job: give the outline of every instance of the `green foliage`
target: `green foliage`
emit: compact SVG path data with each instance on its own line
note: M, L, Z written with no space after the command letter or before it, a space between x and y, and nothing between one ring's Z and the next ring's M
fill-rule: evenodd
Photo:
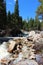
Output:
M6 12L6 2L4 0L0 0L0 29L5 29L6 27L6 23L7 25L6 20L7 20L6 17L7 19Z
M41 30L43 30L43 20L41 23Z
M18 0L16 0L15 9L14 8L15 14L15 15L18 19L19 13L19 9Z
M39 1L41 4L37 9L36 14L37 12L36 16L37 15L35 18L35 19L30 18L28 21L28 23L26 20L22 20L22 18L23 17L19 16L19 7L18 0L16 0L14 11L15 12L11 14L9 10L8 14L6 14L6 2L4 0L0 0L0 29L5 29L6 30L11 29L13 31L11 32L14 36L15 35L19 34L21 29L23 29L27 31L34 30L43 30L43 0L39 0ZM40 16L41 16L42 22L39 22L41 21L37 18Z
M23 29L26 30L27 30L27 25L28 25L25 19L23 22Z
M36 16L35 19L30 18L30 20L28 20L28 23L25 19L23 22L23 29L28 31L33 30L41 30L41 24L38 18Z
M14 19L13 19L15 26L14 28L17 29L21 29L22 23L22 17L19 16L19 9L18 0L16 0L15 8L14 13Z
M40 3L43 4L43 0L39 0Z
M39 19L36 17L35 16L34 26L34 30L40 30L40 25L41 27Z
M37 9L37 10L36 12L39 17L40 15L43 22L43 0L39 0L39 1L41 4Z
M14 12L13 14L10 14L10 12L8 12L7 21L8 19L8 27L12 29L12 34L18 34L20 30L22 27L22 18L23 17L19 16L19 9L18 0L16 0Z
M15 8L14 13L15 23L16 21L16 27L18 27L19 15L19 6L18 8L19 4L18 6L18 0L16 0Z
M21 29L22 27L22 18L23 17L19 16L19 9L18 0L16 0L14 12L13 15L12 13L11 15L9 11L7 17L8 22L8 26L11 26L9 27L16 30L17 29Z
M9 29L11 26L11 15L10 11L8 11L7 20L7 25Z
M29 30L33 30L34 26L34 19L30 18L29 23Z

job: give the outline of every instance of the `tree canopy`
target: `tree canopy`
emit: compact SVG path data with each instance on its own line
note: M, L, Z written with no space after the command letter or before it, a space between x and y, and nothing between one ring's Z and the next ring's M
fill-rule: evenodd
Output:
M38 7L36 12L38 16L41 16L41 20L43 21L43 0L39 0L40 4L40 6Z
M6 22L7 18L6 20L6 2L4 0L0 0L0 28L3 29L7 27L5 27L7 23Z

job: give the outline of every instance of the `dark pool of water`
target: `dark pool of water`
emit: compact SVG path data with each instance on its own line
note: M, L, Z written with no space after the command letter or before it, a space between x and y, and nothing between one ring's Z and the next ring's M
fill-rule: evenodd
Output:
M13 37L0 37L0 43L5 42L7 42L9 40L15 38ZM15 37L25 37L29 34L22 34L21 36L21 34Z
M13 38L4 37L0 37L0 44L3 42L7 42L9 40L14 38L12 37Z

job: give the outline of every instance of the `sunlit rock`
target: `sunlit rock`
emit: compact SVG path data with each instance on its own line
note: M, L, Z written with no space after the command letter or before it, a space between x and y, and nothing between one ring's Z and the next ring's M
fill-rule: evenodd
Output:
M38 65L38 63L36 61L32 60L31 60L25 59L27 60L23 60L21 61L14 65Z
M9 45L8 52L12 52L12 51L14 48L16 44L16 42L12 40L9 41L10 44Z
M43 37L43 31L40 32L42 39Z
M34 37L35 33L35 31L30 31L29 33L29 37Z
M43 65L43 58L42 54L37 54L36 57L36 61L41 65Z
M38 51L39 50L40 52L43 48L43 38L39 38L41 39L38 39L35 43L33 48Z

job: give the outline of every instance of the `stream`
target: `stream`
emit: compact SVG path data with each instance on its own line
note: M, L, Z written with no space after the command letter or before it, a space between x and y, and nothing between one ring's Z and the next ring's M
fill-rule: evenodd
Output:
M7 44L5 42L7 42L8 40L13 39L14 37L0 37L0 43L3 43L3 44L0 45L0 58L4 57L4 56L7 56L10 55L7 51L7 50L5 46ZM43 53L39 53L34 56L36 57L36 60L40 65L43 65ZM18 37L15 37L18 38ZM5 54L5 53L7 53ZM4 43L3 42L4 42ZM2 54L3 53L3 54Z

